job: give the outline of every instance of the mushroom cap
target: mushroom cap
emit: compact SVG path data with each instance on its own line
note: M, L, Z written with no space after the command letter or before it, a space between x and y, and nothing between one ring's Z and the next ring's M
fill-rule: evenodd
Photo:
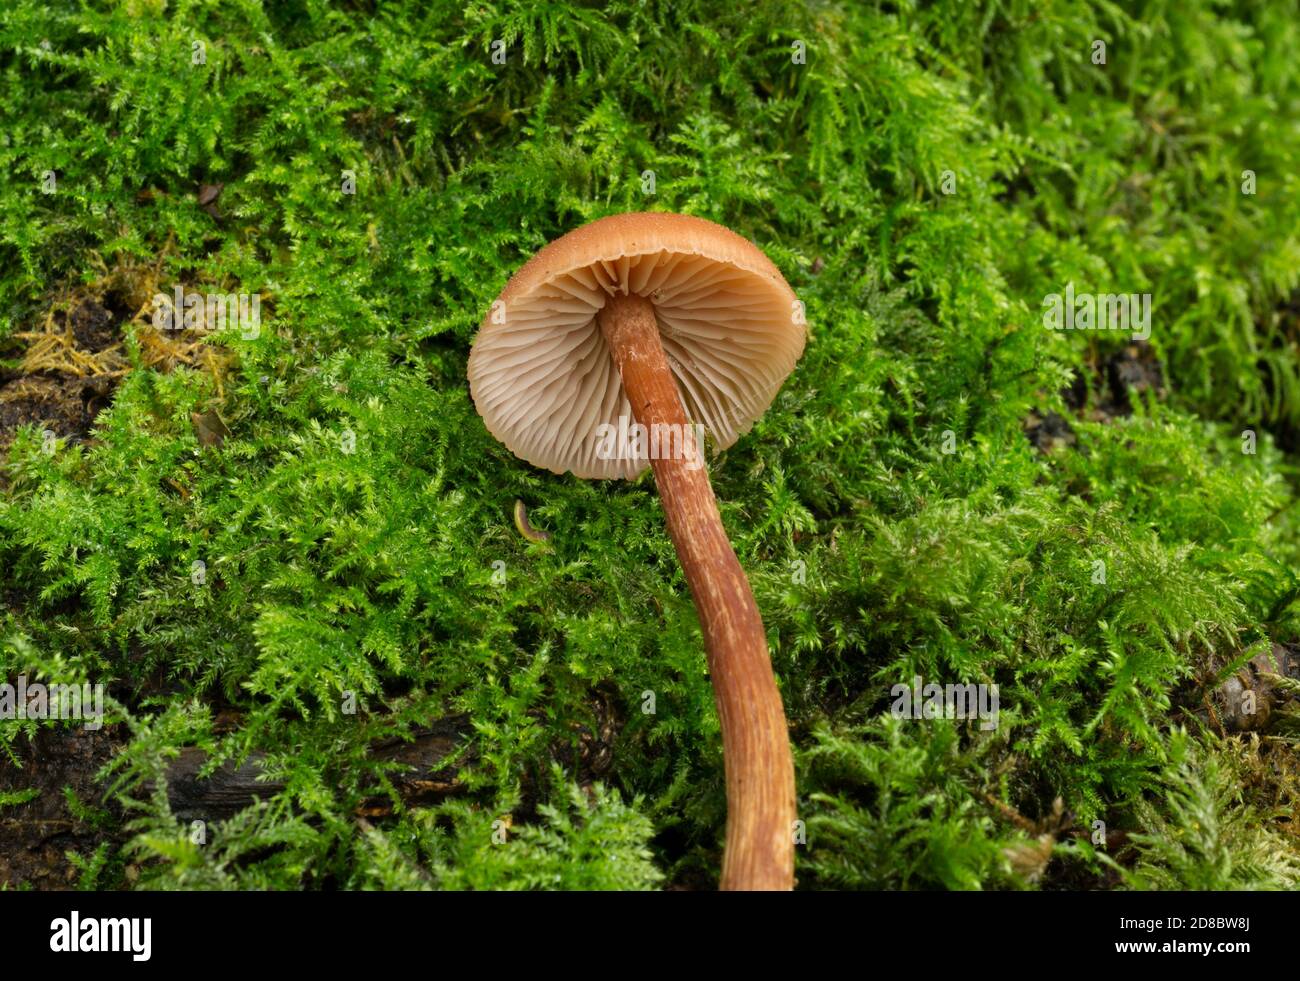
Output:
M725 227L697 217L667 213L630 213L606 217L583 226L542 247L509 281L484 318L467 365L471 395L489 431L519 457L538 467L586 478L634 478L648 467L647 459L600 458L602 424L619 431L634 424L631 407L596 315L617 292L641 295L652 302L663 347L690 422L702 424L718 450L731 446L767 408L803 351L806 333L799 301L774 264L755 245Z

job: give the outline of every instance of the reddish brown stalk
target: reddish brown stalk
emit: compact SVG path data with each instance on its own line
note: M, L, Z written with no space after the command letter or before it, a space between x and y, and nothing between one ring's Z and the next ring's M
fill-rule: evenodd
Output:
M665 457L651 460L671 537L699 614L722 732L728 806L726 844L720 888L780 890L793 887L794 771L785 716L771 665L762 621L746 576L725 533L705 467L690 468L690 460ZM635 418L649 432L654 425L682 426L678 432L689 432L688 421L661 344L652 303L640 296L619 294L607 303L597 318L617 366Z

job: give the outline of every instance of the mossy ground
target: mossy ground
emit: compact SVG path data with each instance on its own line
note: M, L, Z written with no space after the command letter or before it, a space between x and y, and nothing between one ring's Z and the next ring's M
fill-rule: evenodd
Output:
M651 482L589 483L532 470L489 436L468 397L465 360L479 320L512 271L547 240L605 213L663 208L720 220L761 245L805 302L812 335L805 356L757 428L711 465L725 523L755 587L792 727L806 840L796 851L801 888L1294 888L1300 884L1296 683L1287 676L1299 640L1295 468L1300 447L1300 18L1293 3L795 3L202 3L10 1L0 13L0 443L0 674L109 684L111 753L79 751L97 777L47 765L50 739L96 739L62 724L0 720L0 802L11 886L356 888L709 887L716 881L725 811L718 727L694 615ZM201 842L162 779L181 755L263 775L261 802L208 820ZM155 332L146 303L171 288L262 296L259 336ZM1151 338L1043 328L1042 299L1071 285L1080 292L1152 294ZM891 719L889 687L914 678L999 685L1000 725ZM456 748L403 775L389 750L451 721ZM1234 676L1268 706L1244 717L1223 692ZM510 519L517 498L552 541L527 542ZM75 335L87 316L110 334Z

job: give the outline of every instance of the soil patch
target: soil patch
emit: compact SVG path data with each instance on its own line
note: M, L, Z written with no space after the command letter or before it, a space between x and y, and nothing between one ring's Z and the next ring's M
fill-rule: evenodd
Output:
M67 858L69 851L88 858L102 842L114 840L110 831L96 825L116 826L122 816L115 805L102 805L103 789L94 776L122 744L117 725L98 730L41 728L32 741L22 737L9 746L20 766L0 755L0 794L39 790L39 795L24 803L0 807L0 887L52 890L75 888L80 872ZM107 811L106 821L84 820L72 812L64 787L71 788L82 805L95 811Z

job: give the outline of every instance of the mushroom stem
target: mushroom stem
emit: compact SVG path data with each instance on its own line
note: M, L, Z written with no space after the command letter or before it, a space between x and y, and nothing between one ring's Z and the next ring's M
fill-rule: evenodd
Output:
M720 889L787 890L793 887L794 772L786 720L772 668L762 621L749 583L725 532L703 460L703 446L696 446L694 461L659 453L651 461L670 534L699 614L722 732L728 808L726 843ZM618 369L636 421L653 434L655 426L675 426L685 442L692 433L660 340L653 305L640 296L618 294L608 301L597 318Z

